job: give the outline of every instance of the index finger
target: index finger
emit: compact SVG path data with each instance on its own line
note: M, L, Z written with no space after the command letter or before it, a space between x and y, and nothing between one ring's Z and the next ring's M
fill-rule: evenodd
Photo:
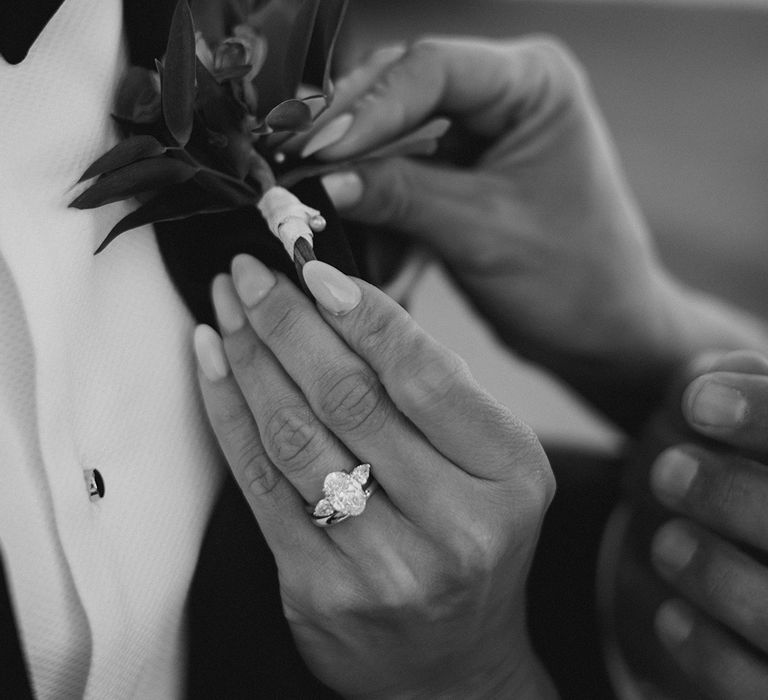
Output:
M542 120L559 109L578 92L577 87L583 85L582 73L565 48L555 40L547 38L530 38L508 43L474 40L448 39L424 39L416 42L406 54L384 71L377 83L349 112L355 119L341 139L319 152L319 157L330 160L344 159L370 150L419 125L430 115L439 114L455 117L478 136L495 137L525 114L525 133L535 131Z
M481 478L508 479L511 473L530 467L549 480L548 465L534 432L476 383L464 361L421 329L404 309L378 289L359 280L354 280L321 261L311 261L302 268L305 282L325 312L325 319L355 352L372 367L398 409L410 419L436 449L467 472Z

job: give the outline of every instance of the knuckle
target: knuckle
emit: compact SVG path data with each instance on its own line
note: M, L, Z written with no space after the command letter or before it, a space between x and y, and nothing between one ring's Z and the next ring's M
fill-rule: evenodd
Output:
M533 35L526 40L527 50L543 64L549 67L550 71L555 74L560 74L573 77L577 76L581 77L585 72L582 64L567 44L560 38L550 34L543 33Z
M386 397L376 375L368 368L357 368L332 375L321 381L319 411L323 420L332 430L344 433L357 432L364 428L374 431L380 428L382 420L386 415Z
M702 592L706 601L727 601L731 598L734 588L738 584L731 566L722 566L722 562L712 558L711 552L699 553L700 560Z
M430 36L422 36L415 40L408 50L407 55L415 63L422 66L425 64L435 64L441 62L446 46L446 40Z
M523 44L523 50L541 76L539 83L542 91L547 91L555 98L554 102L555 106L566 107L578 101L580 95L588 91L589 81L588 74L579 60L567 45L560 39L554 36L546 34L540 34L527 38Z
M404 160L395 158L381 161L370 167L375 173L375 177L366 177L366 193L370 214L369 219L371 224L386 224L397 225L413 221L414 211L413 183L411 182L410 169Z
M273 460L289 472L299 472L305 469L319 457L322 451L319 429L311 412L305 405L299 406L284 404L275 408L266 420L262 433L265 448Z
M741 510L743 505L749 498L750 487L742 477L740 469L723 469L718 471L716 478L706 483L695 484L689 497L699 500L699 508L721 522L730 522Z
M473 382L467 362L451 351L435 352L435 342L427 335L417 334L409 344L409 351L402 356L396 369L397 375L401 377L405 401L416 410L430 410L445 405L455 393L456 386Z
M534 430L527 424L510 413L506 420L509 438L506 446L507 458L519 477L513 481L513 485L519 517L530 523L539 523L543 518L556 493L556 481L548 458Z
M252 448L241 455L242 464L241 479L244 488L248 490L253 496L269 496L276 490L282 479L278 472L270 465L263 450Z
M256 343L252 342L251 336L246 335L241 335L240 337L228 339L225 346L228 361L233 368L243 368L252 366L258 362L259 348Z
M494 531L487 522L479 522L475 520L467 523L462 527L453 532L450 539L452 555L449 559L451 563L450 568L457 582L478 582L492 574L496 567L500 556L500 532Z
M364 303L358 307L356 321L352 330L354 344L363 356L373 355L379 357L385 357L384 349L390 347L393 339L398 339L402 337L402 329L398 327L398 315L392 310L394 306L368 303Z
M302 326L303 315L300 309L295 303L291 303L286 301L286 303L282 305L272 313L265 316L265 325L263 338L268 343L276 341L288 344L301 342L299 330Z

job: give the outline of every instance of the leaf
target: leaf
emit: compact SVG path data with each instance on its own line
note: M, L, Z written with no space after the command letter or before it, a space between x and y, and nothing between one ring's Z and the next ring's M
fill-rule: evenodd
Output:
M306 58L305 70L302 79L306 84L322 85L323 93L329 104L332 97L332 91L331 74L334 51L338 40L349 0L322 0L320 5Z
M190 179L198 172L198 168L180 160L162 156L138 161L101 176L97 181L74 200L69 206L78 209L88 209L128 198L140 193L183 182Z
M272 109L268 114L265 119L266 124L275 131L284 131L297 132L306 131L310 129L312 125L312 112L309 106L305 102L295 99L291 99L283 102Z
M162 109L167 128L178 144L183 146L187 143L192 131L194 111L195 87L195 49L196 41L192 17L187 0L178 0L172 17L162 75Z
M120 142L90 165L77 182L82 182L103 173L117 169L141 159L149 158L163 154L166 149L158 140L151 136L141 135L130 137Z
M186 185L175 185L164 189L153 198L140 206L117 222L96 250L94 254L100 253L120 234L143 225L164 221L176 220L190 217L198 214L218 212L231 210L231 206L206 201L203 193L196 187L190 187Z
M295 17L288 36L283 65L283 76L287 93L291 97L295 96L300 85L304 74L309 49L312 38L319 9L326 0L304 0Z
M268 49L263 66L252 82L259 96L258 112L256 116L262 120L271 109L285 100L295 98L296 84L292 85L286 74L286 65L289 61L289 37L300 13L306 14L310 9L313 16L316 11L316 6L322 0L269 0L249 16L249 24L265 38ZM302 68L306 52L300 57ZM299 57L292 58L297 61Z

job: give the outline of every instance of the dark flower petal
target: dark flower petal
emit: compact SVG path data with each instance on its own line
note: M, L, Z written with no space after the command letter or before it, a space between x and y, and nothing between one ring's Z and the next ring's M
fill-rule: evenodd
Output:
M132 197L140 193L183 182L190 179L198 172L198 168L180 160L167 157L156 157L138 161L101 176L96 182L73 201L69 206L78 209L89 209Z
M274 131L282 131L299 132L308 130L312 125L312 113L310 107L303 101L295 99L291 99L283 102L272 109L268 114L265 119L266 124Z
M152 123L160 120L161 106L159 75L153 71L137 66L130 66L123 76L118 89L114 113L117 118L135 123Z
M194 115L195 83L195 49L196 41L191 14L187 0L179 0L173 13L163 68L162 93L162 106L164 119L168 130L179 145L185 145L191 135Z
M247 66L250 72L250 65L251 51L250 46L245 40L232 37L226 39L216 47L214 54L214 62L213 67L215 76L219 71L234 67Z
M109 171L115 170L129 164L142 159L162 155L166 149L156 138L147 135L131 136L120 142L90 165L80 178L78 183Z

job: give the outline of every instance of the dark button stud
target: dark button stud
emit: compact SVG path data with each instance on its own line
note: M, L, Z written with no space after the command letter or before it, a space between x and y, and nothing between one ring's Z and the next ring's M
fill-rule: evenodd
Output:
M91 470L84 470L84 473L90 501L94 502L98 501L104 497L105 491L105 486L103 478L99 471L96 469Z

